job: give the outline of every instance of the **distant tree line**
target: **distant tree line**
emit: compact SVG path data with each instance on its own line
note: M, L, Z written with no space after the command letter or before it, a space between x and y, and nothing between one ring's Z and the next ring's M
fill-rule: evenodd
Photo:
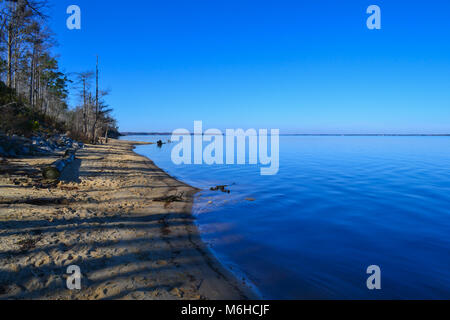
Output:
M45 0L0 0L0 131L7 133L29 134L35 131L43 130L52 131L68 131L73 138L87 142L96 143L100 137L118 135L116 120L111 115L112 109L107 106L104 101L107 92L99 88L99 80L98 57L95 71L80 72L70 78L60 70L57 57L52 54L52 48L56 45L51 31L48 27L46 11L49 2ZM78 91L79 105L72 109L68 107L69 85Z

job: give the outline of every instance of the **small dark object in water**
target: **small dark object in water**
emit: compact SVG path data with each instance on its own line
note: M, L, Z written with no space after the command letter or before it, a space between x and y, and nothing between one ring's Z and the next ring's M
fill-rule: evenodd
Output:
M164 144L162 140L158 140L160 141L157 141L157 145L160 149L161 148L163 144Z
M211 187L210 190L213 191L217 191L221 190L220 191L225 193L229 193L232 191L225 189L229 186L227 185L219 185L221 186Z

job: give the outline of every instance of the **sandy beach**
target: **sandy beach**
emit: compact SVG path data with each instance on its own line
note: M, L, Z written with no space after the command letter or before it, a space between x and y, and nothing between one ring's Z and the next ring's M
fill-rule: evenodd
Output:
M176 180L154 165L152 161L133 152L135 142L112 140L106 145L89 145L77 152L77 159L63 172L62 181L58 183L42 181L41 168L55 161L56 157L12 159L0 166L0 299L184 299L188 300L211 299L244 299L256 297L249 288L220 265L201 240L191 212L193 197L197 190ZM79 266L82 273L82 290L70 290L66 288L67 268L70 264Z

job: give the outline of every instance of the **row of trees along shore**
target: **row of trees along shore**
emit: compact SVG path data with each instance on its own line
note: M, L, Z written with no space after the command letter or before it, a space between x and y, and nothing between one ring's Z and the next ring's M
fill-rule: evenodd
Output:
M103 98L109 93L99 89L99 80L98 57L95 70L68 74L61 71L58 64L58 57L51 53L56 44L53 35L47 24L48 17L46 13L49 5L47 0L0 0L0 133L30 136L36 133L68 133L73 139L96 144L102 136L116 137L118 134L116 122L111 114L112 109L107 106ZM77 93L79 104L73 108L68 107L69 93L74 91Z

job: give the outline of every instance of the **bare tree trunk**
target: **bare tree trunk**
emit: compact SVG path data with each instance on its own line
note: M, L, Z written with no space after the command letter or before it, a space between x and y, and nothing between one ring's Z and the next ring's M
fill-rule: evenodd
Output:
M9 2L9 11L10 17L7 29L8 29L7 52L7 85L12 89L13 81L13 55L15 36L14 31L15 27L16 11L17 9L15 0L14 1Z
M8 52L7 59L7 65L8 63L7 70L7 83L8 87L12 87L12 54L13 38L12 21L9 22L8 31L7 51Z
M108 138L109 128L107 125L105 136L105 144L108 144Z
M96 128L98 120L99 114L99 80L98 61L98 57L97 55L96 70L96 94L95 107L94 122L92 128L92 143L95 144L96 142Z
M34 44L31 58L30 67L30 76L29 95L29 100L31 108L34 109L33 102L33 95L34 77L34 69L36 50L36 45Z
M88 134L87 133L87 110L86 93L86 79L83 79L83 119L84 131L84 135Z

